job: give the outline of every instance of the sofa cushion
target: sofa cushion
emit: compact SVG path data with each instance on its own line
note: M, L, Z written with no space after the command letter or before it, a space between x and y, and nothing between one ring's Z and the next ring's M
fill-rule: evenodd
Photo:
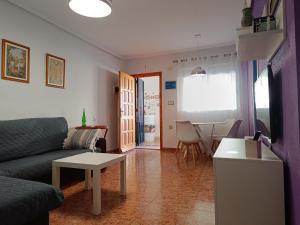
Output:
M0 205L0 216L1 224L10 225L21 225L25 224L34 219L39 215L45 214L49 211L58 207L62 204L64 197L62 192L58 189L53 186L37 182L23 180L19 179L4 177L0 176L0 194L1 198Z
M52 167L52 160L58 159L86 152L86 150L56 150L58 151L47 152L39 155L35 155L23 158L13 160L0 163L0 176L6 176L31 180L37 180L42 177L46 176L51 175Z
M94 151L96 148L96 143L99 139L104 137L104 134L101 129L81 129L71 128L69 130L67 138L64 140L64 144L63 148L66 149L89 149Z
M7 121L0 121L0 162L20 158L31 155L34 155L55 150L62 149L63 145L63 142L67 135L68 129L67 121L63 118L36 118L32 119L11 120Z

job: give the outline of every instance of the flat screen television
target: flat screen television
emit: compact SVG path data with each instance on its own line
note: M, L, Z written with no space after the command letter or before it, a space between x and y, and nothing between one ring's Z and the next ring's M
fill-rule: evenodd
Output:
M272 70L271 65L268 65L265 70L262 71L259 76L255 82L254 94L255 96L255 127L256 131L260 131L264 137L267 137L272 144L276 141L276 130L274 126L275 125L274 121L274 117L273 88L273 74Z

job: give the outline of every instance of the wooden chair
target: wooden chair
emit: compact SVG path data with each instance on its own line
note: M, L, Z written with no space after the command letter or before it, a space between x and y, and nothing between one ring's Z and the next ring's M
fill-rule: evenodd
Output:
M201 150L199 144L199 143L203 143L202 139L197 132L195 128L190 121L176 121L176 133L178 141L177 149L176 152L176 156L178 159L178 153L182 152L184 157L187 161L188 159L188 154L191 153L192 155L193 161L195 166L196 159L200 158Z

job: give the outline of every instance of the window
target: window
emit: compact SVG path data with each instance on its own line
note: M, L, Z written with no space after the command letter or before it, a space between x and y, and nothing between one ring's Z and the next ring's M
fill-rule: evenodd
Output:
M230 73L220 73L211 75L203 76L188 76L183 79L183 90L182 103L183 111L190 112L218 111L235 110L237 109L237 96L236 79L236 75L235 71Z

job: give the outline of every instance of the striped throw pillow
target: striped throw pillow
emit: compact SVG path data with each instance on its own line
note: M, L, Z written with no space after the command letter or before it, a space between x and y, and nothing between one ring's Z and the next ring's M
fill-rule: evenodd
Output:
M98 140L104 136L102 130L98 129L79 129L71 128L69 130L67 138L64 140L64 144L63 148L66 149L89 149L94 151L96 148L96 144L97 140Z

